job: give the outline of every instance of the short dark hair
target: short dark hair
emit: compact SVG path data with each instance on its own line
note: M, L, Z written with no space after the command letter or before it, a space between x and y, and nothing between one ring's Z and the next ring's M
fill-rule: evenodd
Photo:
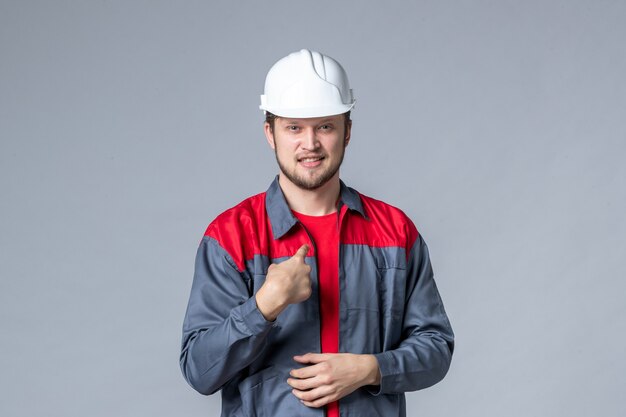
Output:
M269 124L270 125L270 129L273 133L274 127L275 119L279 117L281 117L274 114L270 112L266 111L265 114L265 122ZM349 112L343 113L344 117L344 122L345 130L347 131L348 126L351 121L350 116L351 111L347 111Z

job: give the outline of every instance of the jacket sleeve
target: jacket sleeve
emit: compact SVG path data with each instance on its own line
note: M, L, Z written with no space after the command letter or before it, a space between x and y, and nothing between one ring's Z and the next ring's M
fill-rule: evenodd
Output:
M449 368L454 346L454 335L433 277L433 273L426 244L419 234L409 253L407 272L405 307L402 329L402 340L396 349L383 352L375 355L379 365L381 380L378 391L370 391L373 395L399 393L427 388L442 380Z
M180 361L181 370L185 378L194 389L205 395L213 394L252 362L263 350L266 344L267 336L273 324L265 319L257 308L256 302L243 276L239 271L230 255L213 238L205 236L201 242L197 252L193 282L184 322Z

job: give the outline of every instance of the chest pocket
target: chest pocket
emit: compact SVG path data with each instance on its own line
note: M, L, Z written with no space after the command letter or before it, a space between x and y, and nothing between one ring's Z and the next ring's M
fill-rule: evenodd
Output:
M341 278L342 296L342 307L351 310L361 310L375 312L384 316L388 315L397 317L403 313L406 287L406 261L404 248L394 247L373 247L362 245L343 245L342 250L342 274Z
M342 250L341 305L346 319L344 330L348 336L349 344L346 348L356 352L375 353L385 350L398 342L401 332L406 286L406 264L404 248L391 247L373 247L362 245L344 245ZM359 345L351 345L357 341Z

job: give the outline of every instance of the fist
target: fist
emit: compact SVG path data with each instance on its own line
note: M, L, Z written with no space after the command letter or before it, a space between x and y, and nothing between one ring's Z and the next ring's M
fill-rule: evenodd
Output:
M272 321L290 304L294 304L302 302L308 299L312 292L310 275L311 267L305 263L305 257L309 249L308 245L304 244L298 250L292 257L280 263L270 265L265 282L256 295L257 306L266 319Z

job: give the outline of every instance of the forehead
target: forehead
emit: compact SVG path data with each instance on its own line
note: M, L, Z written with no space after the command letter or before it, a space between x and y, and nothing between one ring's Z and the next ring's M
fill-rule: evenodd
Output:
M325 123L342 122L344 118L343 113L338 115L328 116L323 117L307 118L297 118L277 117L276 120L277 123L285 125L291 124L306 125L316 125L321 123Z

